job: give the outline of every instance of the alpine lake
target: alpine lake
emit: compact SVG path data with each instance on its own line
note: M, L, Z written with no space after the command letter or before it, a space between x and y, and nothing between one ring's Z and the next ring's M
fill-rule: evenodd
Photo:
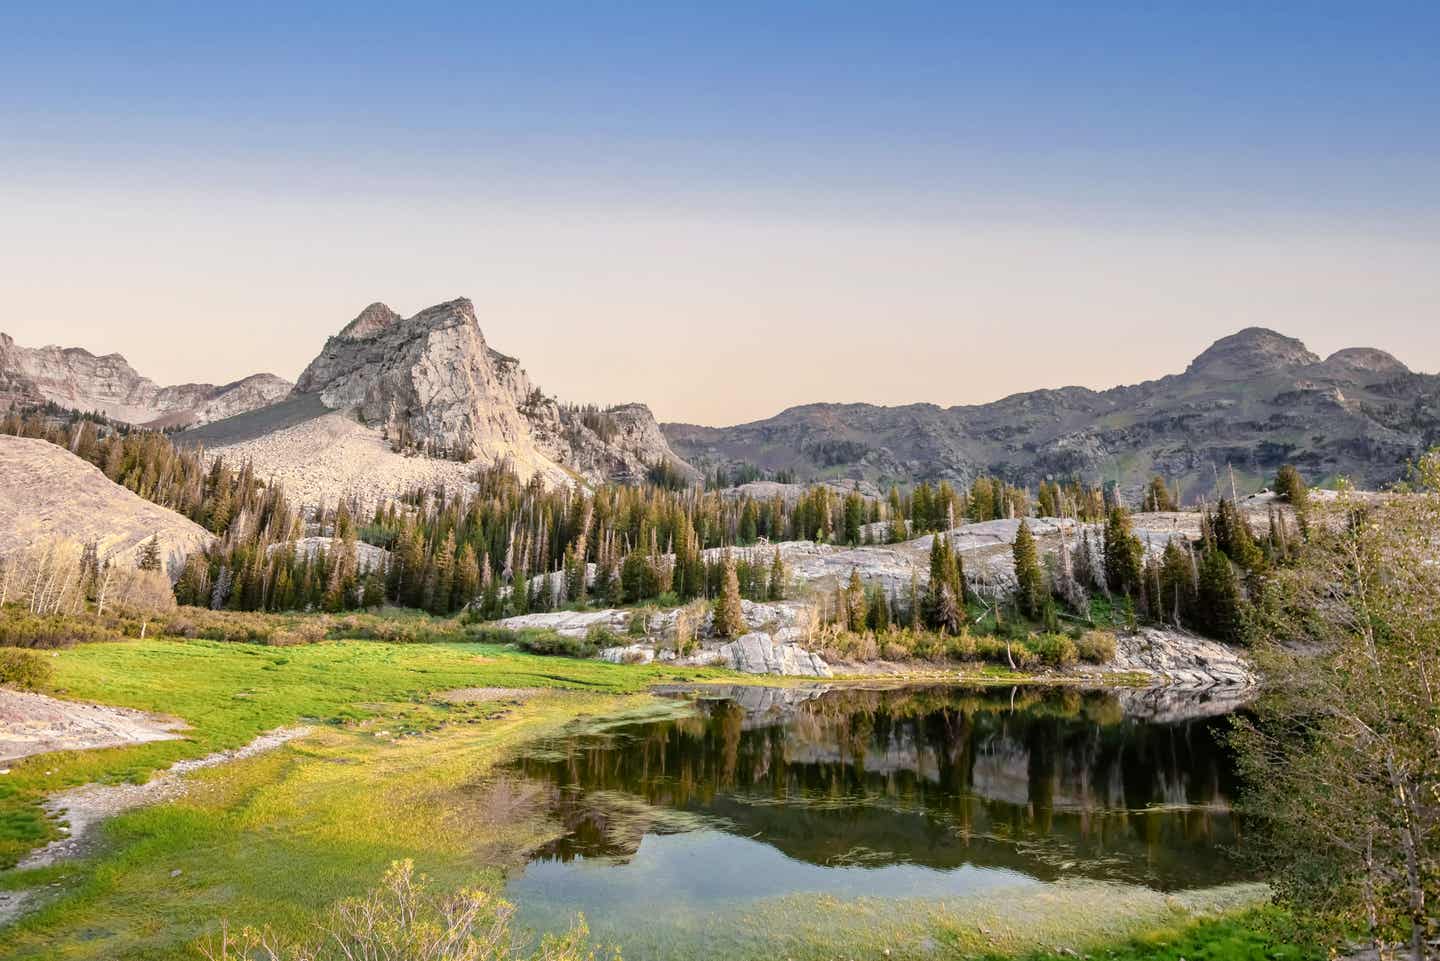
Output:
M936 685L883 688L734 686L678 689L657 710L586 721L529 747L504 771L563 827L507 884L523 928L555 931L582 914L596 943L619 948L628 961L680 958L943 957L1045 942L1046 936L1113 938L1138 922L1247 903L1264 894L1239 857L1243 826L1231 808L1238 780L1224 739L1233 705L1195 695L1173 699L1130 690Z

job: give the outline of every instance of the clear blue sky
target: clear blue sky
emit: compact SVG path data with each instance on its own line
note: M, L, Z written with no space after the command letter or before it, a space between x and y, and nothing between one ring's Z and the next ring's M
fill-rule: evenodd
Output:
M1228 329L1267 321L1322 351L1372 340L1418 368L1440 368L1436 285L1423 275L1440 234L1440 3L782 4L123 4L7 5L0 13L0 193L12 213L0 227L0 272L13 306L2 328L24 343L50 341L121 350L156 379L227 379L267 365L292 378L325 337L372 299L408 312L462 292L475 298L490 341L520 356L547 389L575 399L629 400L638 374L658 377L651 402L663 416L718 422L757 416L806 399L961 402L1071 380L1100 385L1167 372ZM767 387L730 409L699 399L694 376L663 382L681 355L650 345L612 351L600 366L557 339L601 323L627 341L713 337L720 318L734 318L727 364L758 364ZM1103 334L1130 338L1157 320L1175 328L1137 356L1108 359L1088 377L1006 352L1006 333L1045 328L1068 308ZM955 334L937 346L952 362L863 385L843 349L814 355L833 382L778 361L793 348L778 330L894 334L894 353L865 354L889 369L914 356L903 340ZM219 356L176 339L198 315L248 323L257 341ZM953 377L955 359L976 346L1001 352L993 370ZM1280 284L1320 286L1289 301ZM1219 287L1256 283L1249 301ZM1055 300L1037 301L1035 273Z

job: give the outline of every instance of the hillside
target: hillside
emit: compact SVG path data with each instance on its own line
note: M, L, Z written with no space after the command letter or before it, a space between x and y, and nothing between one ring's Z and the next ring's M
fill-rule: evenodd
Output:
M152 536L158 536L165 565L172 574L177 573L187 554L205 547L215 539L208 531L181 515L146 500L108 479L101 470L46 440L0 435L0 506L0 555L55 541L64 541L79 545L96 543L99 559L132 564L139 547Z
M1242 485L1255 488L1283 463L1293 463L1316 482L1344 475L1369 488L1397 480L1407 460L1440 440L1440 376L1415 373L1386 352L1372 349L1346 349L1322 360L1297 340L1253 327L1220 340L1194 360L1184 372L1136 385L1097 391L1076 387L1020 393L989 404L944 408L928 404L888 407L865 404L815 404L792 408L766 420L724 428L665 423L661 428L678 454L700 467L754 465L766 471L791 471L799 477L855 477L874 481L942 479L964 482L983 472L1032 485L1045 478L1077 475L1089 481L1117 480L1132 493L1156 471L1182 484L1187 497L1213 488L1216 474L1232 464Z

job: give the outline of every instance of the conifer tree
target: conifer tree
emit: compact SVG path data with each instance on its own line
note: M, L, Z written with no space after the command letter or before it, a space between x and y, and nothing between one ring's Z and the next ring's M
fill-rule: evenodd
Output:
M781 601L785 599L786 591L787 572L778 547L772 549L768 581L768 600L773 601Z
M859 576L857 568L853 567L845 594L846 611L849 629L854 632L862 632L866 629L868 622L868 601L863 584Z
M1139 539L1133 535L1129 513L1123 507L1115 506L1108 513L1104 531L1104 568L1106 581L1110 590L1133 596L1142 592L1142 568L1144 549Z
M1021 520L1012 549L1017 587L1016 604L1027 617L1038 619L1049 596L1040 564L1035 540L1027 522Z
M159 571L161 567L161 562L158 533L151 536L142 546L137 564L138 569L149 571Z
M721 591L714 604L712 629L716 636L724 638L734 638L744 633L746 627L743 614L738 576L733 558L727 552L724 559L724 571Z
M1199 625L1204 632L1221 640L1236 642L1243 641L1245 634L1244 601L1238 576L1230 560L1223 552L1213 548L1205 551L1200 563L1197 608Z

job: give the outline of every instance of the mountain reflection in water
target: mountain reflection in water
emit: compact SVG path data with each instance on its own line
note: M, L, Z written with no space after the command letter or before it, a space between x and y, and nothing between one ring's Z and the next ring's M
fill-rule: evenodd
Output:
M1229 804L1235 782L1230 760L1217 738L1223 718L1157 724L1126 717L1114 696L1071 689L922 687L888 690L729 689L724 696L701 694L690 716L583 730L548 740L516 762L517 772L552 785L553 812L567 833L535 854L535 860L607 859L620 864L636 855L643 839L707 829L758 841L799 862L825 867L915 866L948 872L965 866L1003 870L1044 882L1070 877L1134 882L1165 891L1204 886L1243 876L1225 851L1238 837Z

